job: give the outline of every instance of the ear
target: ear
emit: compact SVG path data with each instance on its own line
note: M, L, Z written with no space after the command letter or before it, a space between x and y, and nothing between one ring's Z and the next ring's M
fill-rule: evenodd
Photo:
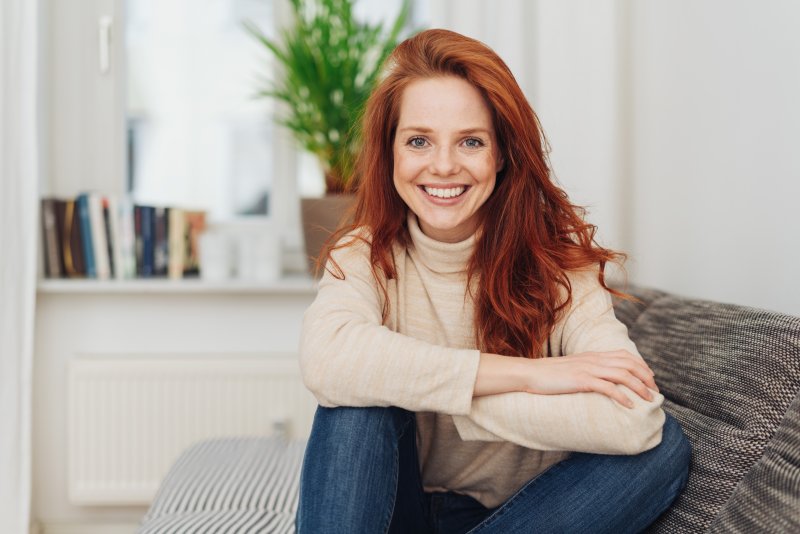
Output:
M498 173L504 168L505 164L505 159L501 154L497 159L495 172Z

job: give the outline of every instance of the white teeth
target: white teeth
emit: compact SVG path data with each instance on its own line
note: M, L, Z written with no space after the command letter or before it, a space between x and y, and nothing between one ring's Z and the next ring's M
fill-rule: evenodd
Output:
M456 197L460 195L465 191L466 187L462 186L451 188L444 189L442 188L435 188L424 186L424 190L425 190L427 194L440 198L449 198Z

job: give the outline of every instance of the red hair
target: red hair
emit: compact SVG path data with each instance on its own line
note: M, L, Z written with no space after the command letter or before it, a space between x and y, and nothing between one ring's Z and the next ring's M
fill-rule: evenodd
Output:
M533 358L542 355L542 348L561 313L571 304L571 289L567 271L599 266L599 282L605 289L604 270L607 261L617 261L622 255L595 245L596 227L583 221L584 209L570 203L565 192L552 181L544 148L544 138L538 119L507 65L495 52L481 42L447 30L436 29L422 32L400 43L386 61L384 75L367 102L362 123L363 147L356 164L356 202L351 222L334 233L321 259L328 260L331 251L344 245L334 245L342 236L359 228L368 230L373 273L386 297L385 280L397 277L391 249L395 243L408 246L407 207L393 185L393 147L402 93L412 80L451 75L468 81L481 92L490 108L504 166L497 176L495 190L478 212L481 231L468 267L469 278L477 277L475 321L476 343L482 351Z

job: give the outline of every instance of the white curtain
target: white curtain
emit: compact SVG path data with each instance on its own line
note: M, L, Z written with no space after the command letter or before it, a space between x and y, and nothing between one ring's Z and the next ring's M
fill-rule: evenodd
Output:
M38 152L37 148L38 52L37 40L38 0L1 0L0 5L0 130L0 532L7 534L28 534L30 519L31 470L31 421L32 355L38 231Z

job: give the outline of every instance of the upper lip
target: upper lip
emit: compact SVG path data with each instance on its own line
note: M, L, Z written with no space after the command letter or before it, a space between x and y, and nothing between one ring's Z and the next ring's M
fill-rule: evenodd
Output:
M448 188L467 187L466 184L454 183L447 183L443 184L420 184L421 187L436 188L443 188L447 189Z

